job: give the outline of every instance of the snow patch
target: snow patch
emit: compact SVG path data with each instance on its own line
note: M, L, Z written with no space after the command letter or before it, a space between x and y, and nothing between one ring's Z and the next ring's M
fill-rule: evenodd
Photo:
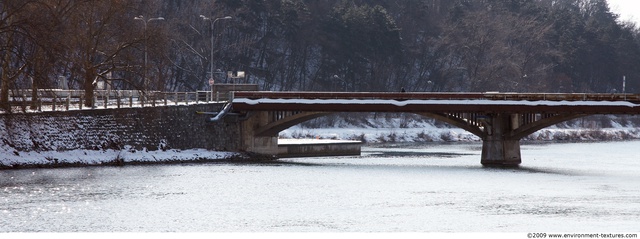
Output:
M367 143L404 142L468 142L481 141L480 137L459 128L450 127L434 120L404 115L399 117L373 117L368 116L360 121L348 116L321 120L320 123L313 126L297 125L283 131L278 135L282 139L322 139L345 140L356 140ZM540 130L524 138L523 141L583 140L621 140L640 139L640 127L635 127L633 122L618 118L604 116L580 123L583 127L567 122ZM332 122L327 125L326 121Z
M515 100L433 100L392 100L370 99L277 99L263 98L259 99L235 98L232 103L242 103L250 105L267 104L310 104L369 104L373 105L378 104L385 104L398 106L417 105L501 105L536 106L617 106L638 107L640 105L625 101L557 101L541 100L537 101Z
M135 151L129 146L122 150L74 150L66 151L18 152L7 146L0 148L1 159L0 157L0 168L6 168L45 165L96 165L115 164L140 163L157 163L182 161L223 160L239 156L239 153L211 151L204 149L200 149L178 150L174 149L151 151Z

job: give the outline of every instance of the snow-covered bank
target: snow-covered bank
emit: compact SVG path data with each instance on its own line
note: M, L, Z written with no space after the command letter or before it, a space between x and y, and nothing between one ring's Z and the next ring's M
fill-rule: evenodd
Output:
M197 162L218 161L243 157L240 153L210 151L203 149L179 150L172 149L164 151L160 150L156 151L134 151L129 149L121 150L82 150L60 151L46 151L38 152L34 151L26 152L11 151L10 149L2 148L0 154L0 169L5 168L53 167L70 166L83 166L116 165L154 163Z
M77 138L69 136L63 139L73 140L58 140L47 138L27 137L21 134L15 134L11 142L3 137L0 146L0 168L49 167L93 165L113 165L155 163L197 162L222 161L231 159L258 160L267 159L256 156L239 153L212 151L201 149L180 150L172 149L161 150L165 145L158 146L159 150L135 150L130 146L111 145L106 141L94 140L101 145L106 145L111 147L100 147L96 149L84 149L64 150L77 148ZM479 137L461 129L418 116L373 114L369 114L364 117L329 117L294 126L281 132L279 138L294 139L308 138L319 139L357 140L366 143L405 142L458 142L481 141ZM627 117L604 116L597 118L592 118L565 123L543 129L526 137L523 141L549 141L564 140L571 141L588 140L592 141L640 139L639 117ZM57 132L61 129L41 127L37 124L33 131L25 130L20 132L53 131ZM21 150L13 144L17 142L26 145L34 144L31 148ZM225 134L220 134L220 137L230 137ZM45 143L52 147L42 147Z
M217 105L199 104L195 105L76 111L49 112L21 114L0 114L0 168L81 166L86 165L115 165L149 163L198 162L234 158L246 159L247 155L228 153L238 148L238 127L234 124L213 124L206 122L204 117L193 113L210 110Z
M281 132L279 138L294 138L299 139L306 138L352 140L359 140L365 143L403 142L456 142L481 141L479 137L459 128L452 127L436 121L412 116L388 117L368 117L364 120L347 117L339 117L320 119L314 124L308 125L302 124L291 127ZM640 129L631 119L622 119L612 116L600 116L602 117L583 120L577 120L542 129L524 138L523 141L590 140L619 140L640 139Z
M451 128L347 128L304 128L295 126L284 131L280 134L280 138L289 139L302 139L309 138L324 139L357 140L366 143L407 142L465 142L480 141L480 138L472 134L461 129ZM577 141L580 140L621 140L640 139L640 128L625 127L625 128L583 129L568 129L554 128L544 129L534 133L524 138L523 141L546 141L569 140Z
M110 149L102 150L39 151L19 152L9 147L5 146L0 149L0 169L42 167L83 166L114 165L153 163L157 164L168 163L211 162L235 159L251 159L251 157L240 153L212 151L201 149L179 150L174 149L151 151L137 151L129 149L117 150ZM295 139L309 138L322 139L357 140L366 143L402 142L462 142L481 141L478 137L461 129L453 128L439 128L425 123L424 127L408 128L393 127L384 128L307 128L300 126L291 127L280 134L280 138ZM554 127L541 130L523 139L534 141L569 140L619 140L640 139L640 129L632 127L620 127L597 129L565 129Z
M394 127L384 128L306 128L299 126L295 126L281 132L279 136L281 138L305 139L306 138L327 139L350 140L358 140L365 143L403 142L437 142L466 141L479 141L480 138L461 129L453 128L437 128L432 126L423 128L398 128Z

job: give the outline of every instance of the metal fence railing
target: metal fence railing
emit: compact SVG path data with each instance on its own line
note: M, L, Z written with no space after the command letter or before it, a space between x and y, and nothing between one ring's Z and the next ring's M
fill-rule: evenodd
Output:
M147 107L178 105L185 105L209 103L221 103L228 102L231 98L232 92L226 92L199 91L193 92L164 92L152 91L145 94L139 91L131 90L96 90L93 97L92 104L87 104L87 102L84 91L74 90L38 90L35 98L31 90L14 91L10 96L8 105L0 105L0 113L17 112L26 112L61 111L75 110Z

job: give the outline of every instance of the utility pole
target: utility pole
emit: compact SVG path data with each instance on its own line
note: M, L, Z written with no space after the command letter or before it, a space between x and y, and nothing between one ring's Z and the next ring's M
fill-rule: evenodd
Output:
M143 76L143 91L145 95L148 89L147 70L148 59L147 46L148 39L147 38L147 26L148 22L155 21L166 20L162 17L151 18L147 20L145 20L144 16L141 15L137 17L134 17L134 20L139 20L143 22L144 26L144 55Z
M209 58L210 64L210 75L209 82L211 90L211 98L214 98L213 97L214 91L213 93L214 88L213 85L215 81L214 78L214 65L213 61L214 55L214 29L215 23L219 20L228 20L233 18L230 16L228 16L220 18L207 17L203 15L200 15L201 18L206 21L210 21L211 22L210 27L211 37L210 60Z

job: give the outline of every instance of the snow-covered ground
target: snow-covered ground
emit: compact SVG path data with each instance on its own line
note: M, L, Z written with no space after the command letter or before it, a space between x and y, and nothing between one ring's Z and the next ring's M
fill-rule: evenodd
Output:
M367 119L366 122L348 122L343 118L339 118L333 122L333 126L306 127L302 124L291 127L281 132L279 136L285 139L324 139L357 140L367 143L406 142L458 142L481 141L479 137L459 128L440 125L431 120L417 120L411 117L377 117ZM542 141L561 140L615 140L640 139L640 128L630 123L623 125L613 120L607 122L608 127L597 127L597 122L589 121L583 125L585 127L575 126L554 126L540 130L522 140L538 140Z
M294 126L280 133L280 138L285 139L307 139L311 138L320 139L358 140L364 143L407 142L465 142L480 141L480 138L464 130L455 128L436 128L432 126L424 128L306 128L299 126ZM538 140L542 141L569 140L577 141L584 140L592 141L599 140L617 140L640 139L640 128L628 127L621 128L581 129L550 128L541 130L530 135L523 140L527 141Z
M280 138L290 138L303 139L307 138L326 139L353 140L359 140L365 143L403 142L431 142L468 141L479 141L480 138L461 129L453 128L437 128L430 126L423 128L398 128L394 127L386 128L306 128L299 126L294 126L280 133Z
M182 162L208 161L228 159L241 156L238 153L210 151L203 149L179 150L172 149L164 151L160 150L156 151L133 151L129 149L117 150L84 150L28 152L18 152L6 146L0 147L0 168L7 167L59 166L82 165L118 165L132 163L159 163Z
M298 145L319 144L326 144L347 143L361 143L361 141L355 140L351 140L329 139L294 139L290 138L288 139L282 138L278 140L278 145Z

